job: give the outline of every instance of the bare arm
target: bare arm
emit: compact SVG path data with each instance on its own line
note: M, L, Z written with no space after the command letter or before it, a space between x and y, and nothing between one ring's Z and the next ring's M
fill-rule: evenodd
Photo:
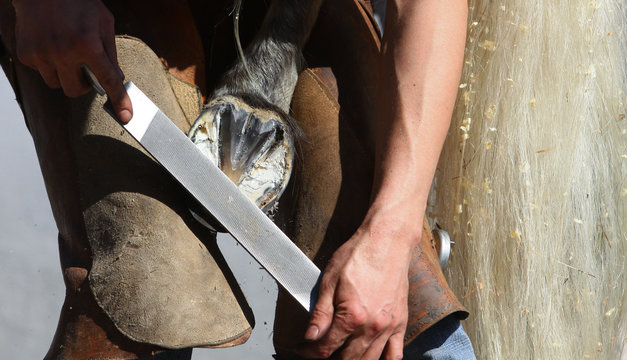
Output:
M16 36L17 56L22 63L39 72L47 85L53 88L62 88L67 96L74 97L87 93L91 89L81 70L81 65L87 65L93 72L106 91L119 118L126 123L132 117L132 105L122 84L123 75L118 65L115 44L114 21L112 15L100 0L57 0L53 1L31 0L13 0L16 17Z
M305 337L310 342L300 350L305 357L326 358L343 345L339 358L378 359L383 352L385 359L402 359L403 340L407 319L408 270L411 252L419 242L429 189L449 124L459 81L464 48L467 10L466 0L389 0L385 34L383 41L380 74L376 148L375 182L372 195L372 204L360 228L334 255L326 269L321 283L320 296Z

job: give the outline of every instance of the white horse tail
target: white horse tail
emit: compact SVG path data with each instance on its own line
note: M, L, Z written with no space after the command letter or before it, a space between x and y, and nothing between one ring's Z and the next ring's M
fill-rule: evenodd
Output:
M522 1L471 0L465 66L456 110L438 170L431 216L457 240L447 273L453 288L471 312L471 317L465 324L480 359L615 359L626 355L627 307L624 300L627 281L627 110L627 0L554 0Z

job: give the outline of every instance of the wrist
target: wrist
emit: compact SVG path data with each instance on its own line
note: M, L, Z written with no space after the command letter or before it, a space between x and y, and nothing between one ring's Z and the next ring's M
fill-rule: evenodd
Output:
M405 249L411 248L417 245L421 238L423 230L424 214L424 207L411 202L400 201L398 202L389 202L382 204L375 202L371 206L360 228L370 234L373 241L377 242L384 241L392 241Z

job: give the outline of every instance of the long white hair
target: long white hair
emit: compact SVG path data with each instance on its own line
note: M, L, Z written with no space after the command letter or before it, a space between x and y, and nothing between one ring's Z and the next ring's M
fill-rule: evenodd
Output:
M627 122L625 118L627 97L627 0L554 0L522 1L471 0L465 63L457 106L438 169L429 215L451 234L457 242L447 271L450 283L472 315L465 323L479 359L614 359L625 355L627 316L625 293L627 286Z

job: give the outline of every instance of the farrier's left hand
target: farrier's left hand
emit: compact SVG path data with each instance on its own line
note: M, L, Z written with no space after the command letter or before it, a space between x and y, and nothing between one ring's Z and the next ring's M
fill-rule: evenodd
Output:
M366 221L351 238L336 251L324 272L321 282L319 298L312 315L305 337L307 341L299 350L300 355L309 358L360 359L379 359L383 353L383 359L402 359L403 343L408 314L408 270L412 246L420 236L421 227L412 233L387 224L378 226Z

